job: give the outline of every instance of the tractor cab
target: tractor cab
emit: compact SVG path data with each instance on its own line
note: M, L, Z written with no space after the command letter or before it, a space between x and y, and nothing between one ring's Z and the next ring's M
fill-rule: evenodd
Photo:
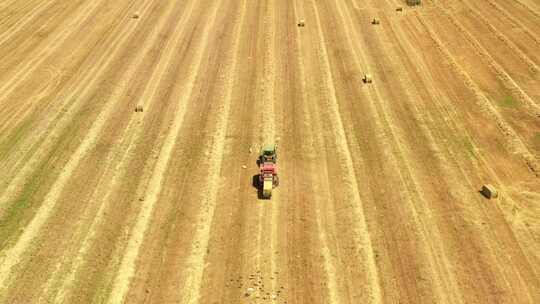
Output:
M263 163L271 162L272 163L276 163L277 161L277 147L274 143L270 145L266 145L261 149L260 158L260 162Z

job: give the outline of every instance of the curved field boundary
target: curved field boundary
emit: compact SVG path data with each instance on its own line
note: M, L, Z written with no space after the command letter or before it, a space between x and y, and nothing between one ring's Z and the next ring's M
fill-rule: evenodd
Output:
M150 180L146 190L147 199L143 201L140 212L136 220L135 226L131 229L130 236L125 252L113 283L113 288L107 301L109 303L119 303L123 302L128 290L135 268L135 263L147 229L160 193L163 179L179 133L180 128L183 122L186 110L185 104L187 103L194 87L203 58L204 52L209 45L208 41L210 34L210 30L215 23L218 10L221 6L222 0L220 0L213 8L212 14L210 20L207 20L195 57L195 65L190 67L189 78L184 85L186 86L181 97L178 101L178 105L174 120L166 137ZM175 54L176 50L175 46L179 41L182 35L182 31L177 31L175 37L171 40L176 42L168 46L165 57L169 58Z
M89 25L91 18L80 18L74 17L74 20L81 21L67 26L67 30L63 30L58 36L42 42L33 47L26 58L32 63L16 71L9 81L6 81L0 93L0 104L4 105L0 111L1 115L8 117L0 126L1 130L3 130L11 125L16 125L17 120L22 120L26 118L25 115L39 115L35 112L39 109L42 112L60 112L63 108L65 99L60 96L55 92L49 92L41 91L39 95L45 95L50 98L45 104L35 98L27 98L16 103L10 102L9 98L26 80L28 75L36 76L35 74L48 67L43 67L47 60L55 60L53 55L61 51L61 42L70 41L70 38L82 33L81 28ZM109 17L114 20L110 25L109 29L105 30L103 36L98 39L91 47L104 48L108 47L107 40L120 23L125 22L128 13L137 2L129 2L119 13ZM70 69L68 75L63 71L58 70L54 72L59 77L65 77L68 81L66 83L75 82L76 77L88 78L88 75L80 76ZM71 53L74 54L80 52L89 46L85 44L90 39L89 35L85 35L82 39L81 44ZM83 61L80 61L84 63L94 56L96 50L86 51ZM59 89L54 84L50 85L45 88L49 91ZM85 11L82 7L77 9ZM66 25L58 25L58 27L63 27ZM69 92L72 90L64 90L64 92Z
M46 59L61 47L66 40L77 30L84 25L94 15L96 11L105 1L91 1L84 7L80 8L81 13L75 15L64 25L60 25L59 28L65 28L54 41L55 45L52 47L36 47L36 51L32 52L27 58L31 58L26 65L18 69L14 75L0 87L0 105L4 105L0 113L8 118L0 125L3 129L7 123L16 118L20 117L20 112L24 112L25 108L21 107L21 103L12 103L8 98L28 76L36 72ZM14 109L16 109L12 112L7 112Z
M3 111L1 114L9 117L2 126L3 131L5 126L11 122L16 125L17 119L29 121L23 116L26 112L30 112L34 119L39 119L39 124L34 128L40 130L44 128L49 130L49 125L56 123L57 119L63 117L65 113L70 114L77 108L72 105L80 102L79 93L74 93L81 89L78 81L81 81L87 85L91 84L96 77L90 73L85 73L81 75L74 74L67 79L67 85L60 87L56 86L52 87L55 91L47 94L55 101L44 104L28 99L34 104L26 108L22 106L22 103L10 103L17 110L16 114L10 115L6 115ZM120 37L109 39L116 29L118 25L126 14L124 11L120 16L114 15L114 19L119 19L111 25L111 29L107 30L103 36L93 44L100 47L96 50L85 52L82 62L82 66L90 71L100 67L90 62L94 60L98 61L109 56L101 56L93 59L93 54L97 53L97 51L114 45L116 41L121 41ZM21 152L25 154L30 151L37 149L36 142L41 142L44 138L43 133L37 133L27 137L17 145L18 150L23 149L23 151L19 151L11 148L12 154L17 154ZM15 160L15 166L13 166L13 172L19 171L19 164L24 164L27 158L26 154L24 158L20 157ZM122 11L129 10L136 2L130 2ZM38 115L41 113L57 113L54 115ZM4 171L8 162L0 165ZM81 50L85 45L81 43L81 47L74 52ZM36 113L36 109L40 109L40 113ZM35 69L28 72L35 73Z
M27 77L22 77L29 74L29 71L34 71L46 58L50 54L55 50L60 47L72 32L72 30L77 28L85 23L87 19L91 17L95 14L95 10L105 1L103 0L99 1L90 1L84 7L80 9L83 15L82 16L78 15L74 16L63 26L58 27L68 29L56 38L56 48L38 48L43 49L41 52L37 52L31 56L32 60L28 61L24 68L20 68L17 73L13 76L11 81L8 81L0 87L0 100L3 99L13 91L15 86ZM13 30L5 33L3 36L12 35L16 34L18 31ZM29 22L33 19L24 20L26 19L21 19L22 21ZM14 85L12 81L17 81ZM50 1L49 4L55 1ZM3 40L6 40L8 37Z
M493 69L497 77L508 90L519 100L529 107L533 115L540 118L540 105L534 102L531 97L524 92L519 86L498 63L494 60L486 49L474 38L470 32L466 30L462 24L450 13L442 6L435 4L448 18L454 26L462 32L473 48L489 67Z
M351 234L360 247L359 249L366 258L365 264L367 272L366 275L370 284L365 290L369 297L365 299L366 303L380 303L382 299L378 270L376 264L373 252L373 247L368 229L364 212L362 208L363 204L361 200L357 186L358 184L354 170L351 153L348 146L348 141L344 130L344 126L340 114L338 101L333 83L333 79L326 42L316 1L312 0L311 2L315 15L315 21L320 40L318 47L318 55L322 65L321 72L324 78L323 88L326 92L328 98L327 102L330 120L334 126L333 130L339 162L346 174L347 179L344 181L351 198L351 209L358 220L357 224L351 228L355 231Z
M67 293L74 281L77 273L84 263L84 258L95 240L96 231L101 223L108 204L109 200L113 193L124 177L127 169L128 160L132 155L135 144L140 137L142 130L137 128L141 119L137 117L132 117L124 131L122 138L126 138L125 143L115 146L114 150L109 153L104 165L110 174L104 174L100 184L109 184L96 188L91 200L99 201L99 208L82 240L80 248L72 259L73 263L67 275L62 278L58 277L62 273L57 273L50 277L48 281L46 290L49 290L57 281L61 280L60 285L60 292L56 294L54 302L64 302ZM184 25L187 17L191 12L194 5L193 0L183 13L182 18L172 17L173 10L169 11L168 15L163 17L148 36L149 42L144 44L146 47L138 53L136 58L132 61L135 63L131 65L124 75L135 75L144 58L155 44L154 43L160 36L159 30L163 28L167 21L173 18L181 20L182 24L180 28L184 29ZM154 71L148 84L155 84L160 83L155 78L163 74L163 64L159 63L156 68L159 72ZM125 87L129 81L130 77L124 77L125 80L118 87ZM147 96L148 103L144 106L150 109L153 98ZM98 188L107 188L105 194L100 197L102 193L97 191ZM115 166L111 163L113 159L118 159ZM152 90L146 89L152 92L156 91L155 85ZM103 180L103 178L110 178L110 181ZM43 292L46 297L47 292Z
M103 0L97 1L88 1L84 6L79 9L80 13L74 15L62 25L57 26L64 29L59 35L55 37L53 46L36 47L34 52L33 52L27 57L30 58L24 66L20 67L14 75L0 87L0 104L4 104L8 101L7 97L9 97L28 76L35 72L43 63L47 59L59 49L63 46L64 42L70 38L77 30L86 25L88 21L95 16L98 9L107 2ZM127 8L128 10L136 2L131 2ZM120 18L114 23L119 23L124 18ZM2 109L0 113L4 113L7 109ZM126 17L130 12L125 12ZM8 103L8 105L13 105L12 103Z
M33 21L35 17L44 11L46 11L51 5L57 1L51 0L47 2L41 2L32 10L23 16L19 18L19 20L11 27L9 31L2 34L0 34L0 47L9 39L19 32L23 27Z
M515 54L528 66L530 70L536 73L540 71L539 67L519 48L512 42L503 34L498 30L484 17L469 5L468 6L467 1L462 1L463 5L476 19L481 21L489 30Z
M507 140L507 143L511 150L520 154L530 169L536 176L540 177L540 167L536 158L532 155L523 142L510 125L506 122L498 111L492 104L489 99L480 89L464 69L459 65L454 57L442 43L434 32L433 32L420 15L418 15L418 20L424 27L430 38L435 44L443 56L463 81L476 97L477 104L493 119Z
M7 118L0 123L0 133L11 128L16 128L17 123L24 119L27 113L37 114L35 109L39 107L42 111L55 101L47 98L60 84L60 79L65 80L71 75L65 65L72 63L71 56L79 52L85 44L91 38L87 31L83 32L82 28L92 22L97 22L96 18L90 18L78 27L72 28L70 34L73 38L81 34L81 38L65 40L67 44L76 45L82 47L66 54L66 49L58 48L56 53L52 53L29 74L24 74L22 79L18 79L14 89L6 93L0 91L0 115ZM18 75L20 68L28 61L34 59L34 55L44 48L52 49L55 44L57 36L65 33L66 29L62 27L72 16L78 14L82 4L76 2L61 8L53 8L47 13L53 15L38 26L34 25L19 33L3 50L2 54L7 59L0 68L5 70L5 73L0 73L0 83L5 83L12 80L14 75ZM119 21L115 21L108 24L114 27ZM114 10L103 12L111 15ZM43 30L46 34L40 35ZM80 0L77 2L85 2ZM112 19L118 18L108 17Z
M100 112L96 120L89 130L83 141L74 152L51 188L45 197L42 204L13 247L6 250L0 259L0 289L4 287L9 276L11 268L19 261L21 256L28 248L31 244L32 240L40 233L43 226L52 213L64 187L81 160L92 148L95 144L114 108L112 105ZM130 37L127 35L122 37L124 39ZM101 67L103 70L107 65ZM89 87L86 87L85 94ZM9 190L8 192L3 195L9 194Z
M42 132L38 133L28 140L36 139L36 143L27 142L25 145L30 145L34 154L28 158L20 158L14 169L16 169L16 175L5 189L0 190L0 201L10 201L16 190L23 184L25 180L41 161L46 154L48 140L56 138L58 134L54 131L67 129L73 118L72 116L78 108L82 107L88 96L93 85L98 81L100 76L106 71L110 64L115 58L114 54L126 43L134 32L135 28L131 27L125 27L115 36L114 40L107 44L107 51L100 57L96 59L96 63L84 74L83 78L78 81L74 81L73 85L66 91L71 93L66 96L62 96L63 103L59 106L62 110L55 115L50 117L45 117L44 126L39 128ZM117 85L110 99L112 99L119 94L118 90L119 88ZM143 12L151 6L148 5L140 10ZM3 206L0 206L0 215L3 211ZM79 85L84 82L84 86ZM58 95L63 94L59 91Z

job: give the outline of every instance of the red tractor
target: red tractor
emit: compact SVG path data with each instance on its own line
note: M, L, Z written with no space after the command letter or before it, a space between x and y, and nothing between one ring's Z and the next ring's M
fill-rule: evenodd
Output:
M275 145L269 145L271 146L266 146L262 149L259 160L260 173L259 176L259 186L262 186L262 198L267 199L271 197L273 188L278 186L279 182L277 172L277 167L276 163L277 159L277 150Z

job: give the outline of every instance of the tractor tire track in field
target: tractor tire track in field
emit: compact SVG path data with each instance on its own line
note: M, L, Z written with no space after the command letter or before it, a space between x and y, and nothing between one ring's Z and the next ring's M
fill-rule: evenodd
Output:
M221 99L224 103L217 108L218 113L216 125L216 129L212 137L212 142L208 156L210 163L208 170L208 183L202 193L205 193L197 220L198 226L193 237L194 243L191 248L185 264L186 273L185 274L184 293L181 297L183 303L200 303L203 288L202 284L205 271L212 225L218 201L218 194L220 190L220 181L222 174L222 165L224 158L225 137L229 127L231 106L233 93L236 83L236 72L238 68L238 53L241 41L241 34L245 24L247 1L245 0L238 4L240 11L235 15L238 19L233 26L231 35L234 40L232 45L232 49L224 63L224 71L222 75L223 87Z
M256 79L254 99L258 110L257 119L260 123L256 144L251 148L253 153L257 155L264 144L276 143L275 101L276 47L275 37L276 33L276 18L274 10L273 0L266 0L259 3L258 10L256 51L261 63L256 69L255 74ZM262 285L270 284L270 290L275 290L274 282L264 279L264 274L272 274L275 270L275 261L273 256L275 251L277 233L273 228L277 228L275 215L280 201L278 192L275 188L272 192L272 200L277 203L268 204L264 200L257 201L253 208L253 214L249 220L250 225L253 225L253 231L248 232L248 237L254 239L253 246L256 253L251 257L254 265L243 270L241 276L248 276L258 271ZM254 299L255 303L262 303L262 299ZM278 163L278 171L281 168Z
M363 294L367 296L367 301L371 303L380 303L382 298L379 282L379 277L372 246L369 232L367 227L364 213L357 186L358 184L352 163L351 156L343 126L339 112L339 105L336 96L328 54L326 48L327 46L322 27L318 8L316 2L310 1L315 14L315 22L320 37L319 54L323 69L324 81L323 85L327 100L329 112L329 118L336 129L333 130L336 141L338 157L341 165L346 175L344 182L352 199L352 211L358 220L357 226L352 228L353 232L352 235L357 243L358 249L365 260L364 265L369 288L362 291Z
M322 211L324 199L329 200L329 196L319 199L315 198L313 208L306 206L306 208L314 210L314 215L316 219L316 228L321 246L321 253L323 261L323 268L326 275L326 303L332 304L343 303L338 290L341 290L337 278L338 273L336 269L335 260L329 247L329 236L321 220L323 216ZM312 108L316 112L314 117L320 117L316 107L311 107L309 101L307 92L308 86L305 79L307 75L302 56L304 54L302 42L302 32L297 28L295 40L297 51L298 70L302 97L301 100L304 109ZM323 134L323 131L315 122L310 112L305 110L305 114L306 118L302 127L307 130L311 125L315 134ZM319 179L323 181L314 181L314 189L328 193L331 191L323 182L329 180L328 171L323 169ZM308 135L305 137L307 149L302 149L304 152L312 147L323 147L322 139ZM293 8L295 20L302 20L305 13L301 1L293 1Z
M276 56L276 23L277 21L275 0L265 0L263 23L264 38L262 41L264 48L263 73L259 79L260 83L258 85L262 91L262 110L260 114L262 117L262 144L279 143L279 123L275 114L276 110L276 64L279 62L280 58ZM276 250L276 246L279 246L278 233L279 226L278 221L281 202L279 191L275 188L272 192L272 204L261 203L258 209L258 214L259 232L257 240L258 244L257 268L265 273L274 274L278 267L275 254ZM276 280L270 280L270 289L272 292L276 291ZM268 269L263 264L263 260L268 263Z
M376 87L373 87L373 93L364 88L366 97L373 99L367 104L375 104L375 107L371 107L368 111L373 113L373 115L377 115L376 121L379 122L376 126L381 131L376 132L382 134L387 133L392 137L383 139L384 142L381 147L391 146L393 151L385 151L385 154L392 159L391 163L399 173L400 184L408 188L412 189L405 199L406 200L410 201L412 207L412 198L417 201L425 200L418 194L415 185L409 185L407 181L413 181L417 178L412 176L410 170L406 167L400 167L397 165L404 162L404 153L398 144L401 140L396 135L396 130L391 126L395 124L387 114L389 110L387 105L379 105L385 98L381 96ZM335 9L339 10L336 15L340 17L339 19L344 21L343 28L354 28L354 25L349 24L351 19L350 17L344 18L343 11L339 6ZM362 39L358 39L358 36L353 39L348 35L343 39L349 43L349 48L353 49L352 53L356 53L356 50L353 45L352 41L359 41L364 45L371 45L370 41L362 43ZM361 52L355 56L351 56L354 58L353 64L360 68L360 63L356 60L359 58L366 62L366 54ZM362 70L377 73L382 72L376 70L372 67L368 68L368 64L364 63ZM356 160L366 157L360 152L355 151L354 155L357 155ZM351 138L349 142L361 142L362 140L357 134L356 138ZM357 128L351 126L346 128L348 134L352 134L356 132L349 131ZM356 167L360 166L362 167L368 164L362 164L357 161L355 164ZM385 289L384 294L387 299L392 298ZM418 216L414 215L415 221L418 221ZM419 212L413 209L412 212L415 214ZM361 113L366 113L366 111L362 109ZM344 109L342 113L349 111ZM430 263L434 264L433 258ZM353 113L358 111L352 110L351 112ZM357 35L358 34L353 31L353 34ZM413 301L414 297L409 300ZM413 231L410 233L418 233ZM355 146L360 143L352 145ZM397 155L395 157L391 155ZM420 232L422 236L424 234ZM385 285L385 283L380 283Z
M122 260L120 267L117 272L110 298L108 300L109 303L117 303L122 302L124 297L128 290L131 279L134 272L135 261L139 253L139 249L151 218L155 204L161 191L162 180L167 169L167 165L171 156L171 152L176 142L179 130L182 125L186 109L183 105L187 104L193 88L203 57L204 51L208 45L208 40L210 29L216 20L218 9L222 5L220 0L213 8L212 14L209 21L205 27L201 39L201 45L197 49L195 64L192 68L190 75L190 79L185 83L186 88L183 92L183 96L179 100L176 117L167 136L164 141L165 142L160 152L157 163L153 171L152 178L147 185L146 194L146 198L143 202L140 213L129 239L125 254ZM175 48L170 48L168 57L173 54ZM198 286L191 286L190 291Z
M433 97L431 102L437 103L440 97L438 93L431 88L433 80L425 80L430 73L422 63L422 57L418 55L414 64L409 64L408 59L416 57L416 50L412 47L399 54L395 52L408 42L400 31L402 25L394 25L392 21L386 18L382 21L386 26L380 29L385 35L378 35L366 34L367 51L378 55L392 65L395 72L384 76L389 78L382 86L392 82L392 88L399 92L402 97L394 96L382 97L381 100L392 100L396 101L400 98L407 102L406 109L397 108L393 112L390 108L397 107L398 101L388 105L389 109L383 113L397 113L408 116L412 116L421 131L418 135L425 140L425 148L436 153L437 164L430 163L427 169L417 169L413 155L426 155L426 151L421 151L420 146L411 145L407 147L404 143L413 141L396 134L411 134L406 131L395 131L396 137L395 142L399 142L403 147L396 146L396 150L402 150L397 156L396 164L404 164L404 168L399 170L403 172L402 183L412 182L406 187L411 189L410 200L413 209L414 219L422 229L424 237L422 242L428 244L426 250L434 253L426 258L433 269L438 291L434 296L446 299L442 302L458 303L463 300L453 295L459 295L459 289L457 285L447 283L456 281L454 271L443 246L444 242L439 231L431 228L437 226L432 217L434 216L429 209L428 203L435 194L431 193L422 193L420 189L424 188L420 181L425 180L425 172L433 170L433 166L453 163L444 154L445 149L439 144L440 138L433 132L434 128L430 125L432 119L441 119L436 125L441 126L445 125L447 120L438 117L447 117L446 107L441 106L441 113L436 113L435 118L427 116L417 104L428 96ZM450 165L444 167L444 172L453 172L444 177L440 187L442 192L446 184L454 184L458 175ZM394 118L392 114L388 119L392 125L403 125L403 129L410 128L404 123L398 123L394 120L406 122L406 118ZM405 79L417 79L417 84L411 85L406 83ZM375 72L382 77L386 73L380 70ZM386 47L392 44L401 46L394 48ZM423 88L430 89L429 92L422 92ZM435 240L429 242L426 235ZM415 70L425 69L423 73ZM383 37L388 39L387 41L377 37ZM367 18L359 16L362 20ZM414 207L417 203L420 207ZM423 161L428 162L428 158Z
M245 297L246 287L233 287L246 284L245 282L232 282L235 275L239 278L247 278L256 273L258 265L261 258L266 252L259 253L262 207L253 188L245 188L244 185L251 184L253 171L240 168L238 164L253 164L260 145L262 134L259 129L262 119L260 115L264 102L259 80L264 70L264 33L265 11L266 3L262 1L252 3L248 1L243 9L242 16L244 24L238 38L242 41L235 55L248 60L249 64L237 64L234 89L229 117L241 117L245 119L236 119L228 127L224 149L225 157L222 163L220 180L227 185L219 188L218 195L219 199L214 212L214 220L211 225L209 241L212 245L208 249L204 275L202 281L206 288L201 288L200 299L202 303L214 301L232 302L239 301ZM216 246L216 241L224 237L231 239L226 246ZM224 263L223 269L212 265ZM245 169L257 169L250 165L246 165ZM226 57L225 62L232 60ZM259 115L252 115L258 111Z
M389 146L392 151L387 152L396 171L401 184L408 189L406 194L404 200L408 202L411 209L412 217L419 227L417 232L422 243L429 243L426 235L428 234L435 238L438 233L434 230L428 231L425 227L433 227L433 223L426 225L420 216L421 211L416 208L414 202L421 203L422 201L425 205L426 199L419 190L420 186L417 182L418 178L411 168L411 164L408 161L409 157L406 152L403 143L404 139L399 136L402 132L397 128L400 124L395 121L391 114L390 104L385 102L388 98L382 95L378 85L374 84L372 89L366 91L366 95L373 100L374 107L369 110L379 117L377 119L380 123L377 128L385 130L377 133L387 133L390 138L385 138L383 146ZM363 69L381 76L379 82L383 81L384 72L377 69L365 59L370 57L368 52L362 51L357 52L352 41L360 41L367 51L372 48L373 43L369 41L363 41L365 38L360 37L356 31L352 29L351 33L357 37L352 38L347 34L345 34L353 53L357 54L354 61L359 68L361 63L355 59L359 59L362 63ZM337 5L338 13L344 23L343 28L355 28L350 16L345 17L341 8ZM430 266L429 269L437 269L436 266L437 261L433 258L433 253L428 253L428 256L421 258L427 260ZM438 291L434 294L444 294L437 283L445 280L439 279L435 280L433 288ZM443 259L446 269L448 269L448 262ZM429 252L434 249L427 250L425 247L421 252ZM411 298L410 301L418 301L418 299ZM378 50L371 55L380 53ZM436 271L433 275L437 276L439 275ZM397 100L394 96L392 99ZM422 273L418 275L426 275Z

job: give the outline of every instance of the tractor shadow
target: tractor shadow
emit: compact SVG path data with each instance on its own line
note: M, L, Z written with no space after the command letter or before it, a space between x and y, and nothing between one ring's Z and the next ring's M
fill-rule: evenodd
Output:
M252 177L252 185L257 191L257 196L259 200L264 200L262 193L262 187L260 187L260 183L259 178L260 174L257 174Z

